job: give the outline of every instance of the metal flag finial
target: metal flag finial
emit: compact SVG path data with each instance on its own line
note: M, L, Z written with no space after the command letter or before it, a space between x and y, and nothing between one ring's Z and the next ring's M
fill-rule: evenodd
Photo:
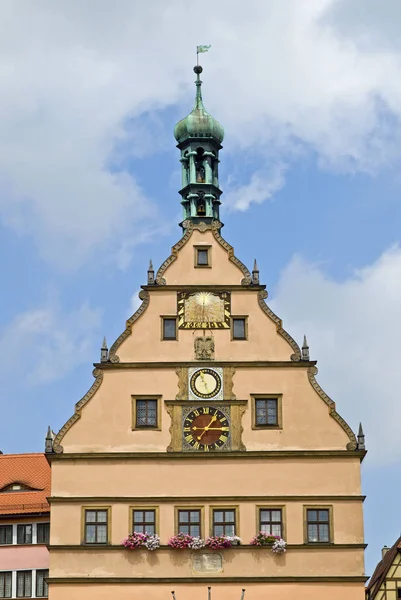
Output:
M208 589L208 600L211 600L211 587L206 588Z
M246 589L242 589L241 600L243 600L245 595Z
M175 591L171 591L171 594L174 600L176 600Z

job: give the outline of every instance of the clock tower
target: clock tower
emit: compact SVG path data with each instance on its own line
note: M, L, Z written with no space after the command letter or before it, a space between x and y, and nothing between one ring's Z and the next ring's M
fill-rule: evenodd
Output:
M301 349L266 302L267 294L255 262L251 272L234 253L234 249L221 235L218 165L224 128L204 109L201 91L201 67L196 65L196 96L193 111L176 125L174 132L182 166L182 235L156 273L151 263L139 296L142 302L110 349L104 340L100 361L94 365L94 384L75 405L75 411L46 448L52 467L50 563L50 600L163 600L173 593L177 600L206 600L206 587L212 586L214 600L240 599L240 590L246 587L246 599L272 598L310 600L364 600L364 547L360 464L366 453L363 432L356 437L316 379L316 361L310 359L307 340Z

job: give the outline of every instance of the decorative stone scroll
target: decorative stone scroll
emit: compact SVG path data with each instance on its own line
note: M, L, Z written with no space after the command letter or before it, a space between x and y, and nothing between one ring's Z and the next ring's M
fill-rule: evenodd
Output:
M221 554L211 553L197 552L192 555L192 568L195 573L203 574L218 573L223 570L223 560Z

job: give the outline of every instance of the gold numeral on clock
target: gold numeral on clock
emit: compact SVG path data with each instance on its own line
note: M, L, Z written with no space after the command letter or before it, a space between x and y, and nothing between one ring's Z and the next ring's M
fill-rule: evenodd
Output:
M203 410L203 414L209 414L209 407L204 407Z

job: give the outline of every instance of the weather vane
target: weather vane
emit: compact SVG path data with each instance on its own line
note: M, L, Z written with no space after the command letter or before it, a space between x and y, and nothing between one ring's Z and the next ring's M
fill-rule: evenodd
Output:
M197 66L199 66L199 53L201 53L208 52L208 51L211 47L211 45L198 45L197 48Z

